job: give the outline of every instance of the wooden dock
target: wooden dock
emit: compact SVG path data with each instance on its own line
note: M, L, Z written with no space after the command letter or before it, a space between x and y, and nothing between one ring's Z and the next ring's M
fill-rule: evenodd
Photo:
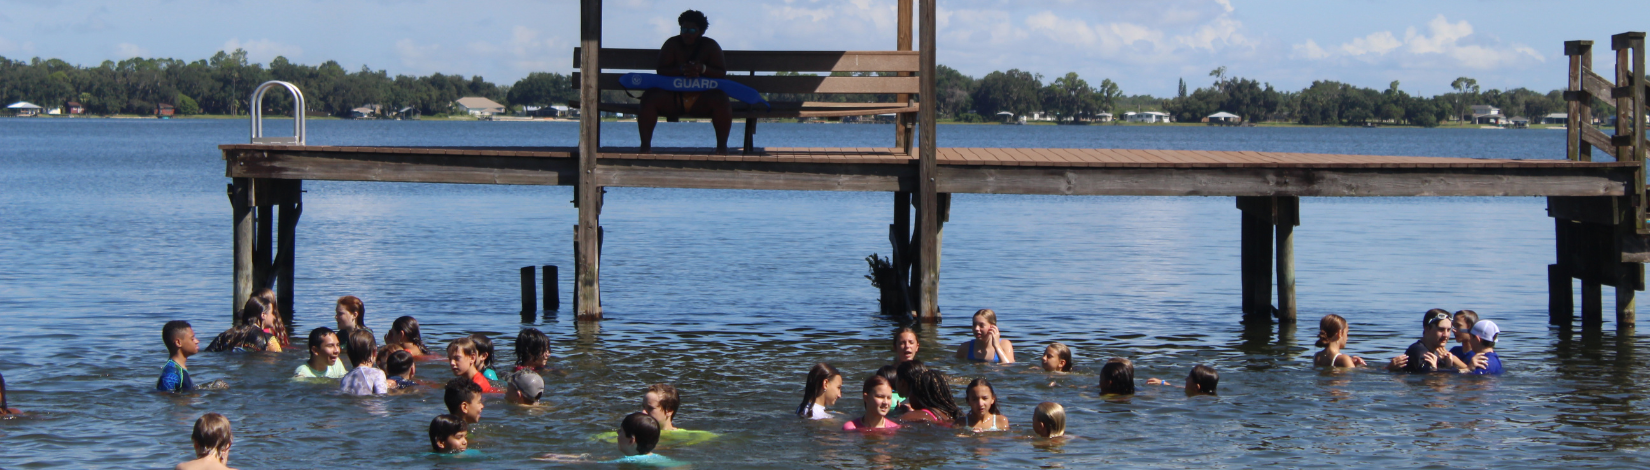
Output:
M793 93L877 93L895 97L893 103L858 103L861 110L899 109L890 148L762 148L754 144L755 117L748 119L744 147L730 155L715 155L707 148L656 148L646 155L627 148L599 148L600 112L581 112L578 148L321 146L306 144L302 118L295 120L295 138L266 138L254 112L252 144L222 145L235 224L235 318L254 287L275 287L283 305L291 306L293 254L304 180L573 186L579 222L575 228L574 309L578 320L601 319L599 276L603 187L889 192L893 195L889 239L892 254L882 287L883 311L927 322L939 321L938 278L941 235L954 193L1234 197L1242 216L1242 308L1246 321L1295 322L1293 235L1303 197L1544 196L1555 222L1557 261L1549 266L1551 322L1568 326L1574 319L1572 280L1582 280L1582 326L1596 329L1602 322L1601 285L1616 286L1616 328L1631 329L1635 320L1634 291L1645 289L1643 263L1649 260L1643 123L1645 84L1643 33L1625 33L1611 38L1617 66L1613 83L1591 71L1591 41L1565 43L1570 60L1570 119L1566 160L1518 160L1190 150L937 147L935 107L921 104L922 96L934 96L936 0L893 0L898 22L894 51L727 51L758 91ZM601 110L600 90L614 86L610 69L645 69L653 66L642 51L601 48L602 0L581 0L581 40L575 58L580 76L604 78L578 81L581 110ZM1588 118L1594 98L1613 100L1624 123L1612 137L1594 128ZM756 76L756 72L878 72L880 76ZM249 109L260 110L262 89L285 83L273 82L260 87ZM1594 162L1594 149L1611 158ZM913 30L921 34L913 53Z

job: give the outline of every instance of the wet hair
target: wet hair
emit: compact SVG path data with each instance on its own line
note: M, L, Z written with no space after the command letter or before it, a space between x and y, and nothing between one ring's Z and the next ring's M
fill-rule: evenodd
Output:
M185 330L192 330L192 326L187 321L177 320L173 320L164 324L162 333L163 339L169 355L177 353L178 347L175 341L184 339L183 336Z
M197 457L204 457L214 451L222 451L231 445L233 440L230 421L223 415L216 413L207 413L196 420L191 435L191 439L197 448Z
M337 333L331 329L323 326L313 329L308 336L308 347L310 351L310 356L313 358L315 354L314 352L315 348L320 347L323 342L325 337L331 335L335 337Z
M1459 323L1464 319L1468 329L1472 328L1480 319L1477 313L1471 310L1461 310L1453 313L1454 322Z
M260 288L254 291L253 297L261 299L266 303L268 308L274 312L274 324L264 326L272 331L283 346L290 345L290 338L279 302L275 293L272 289L266 288Z
M1074 366L1072 356L1071 349L1062 343L1054 342L1049 345L1047 349L1052 349L1057 357L1063 361L1060 372L1070 372Z
M877 386L887 386L892 390L893 384L881 375L873 374L866 379L862 385L862 394L867 395L872 394Z
M989 381L983 378L977 378L970 381L964 395L972 398L975 388L981 386L985 386L991 395L993 400L987 411L992 414L1001 414L998 405L999 400L998 397Z
M1048 437L1058 437L1063 435L1065 431L1066 414L1062 405L1052 402L1042 402L1035 408L1033 418L1033 423L1042 423L1045 429L1048 433Z
M1453 318L1448 311L1440 308L1433 308L1424 313L1423 318L1423 327L1424 329L1432 327L1434 325L1426 322L1430 320L1434 314L1442 314L1447 317L1451 317L1451 321L1453 324Z
M840 372L833 366L822 362L814 365L808 373L803 400L797 411L798 416L807 417L811 412L811 406L822 393L827 382L834 377L841 377Z
M917 386L917 377L922 374L927 372L928 370L920 360L913 360L899 364L896 368L897 375L895 383L903 383L908 390L914 390Z
M997 325L997 317L995 312L990 309L980 309L972 316L975 318L985 318L988 323L992 325Z
M1187 378L1187 384L1191 385L1195 384L1198 392L1208 394L1215 394L1217 390L1219 379L1219 373L1213 368L1206 365L1198 364L1192 369Z
M699 26L701 30L708 29L708 19L702 12L695 10L687 10L678 16L678 24L680 25L685 24L690 22Z
M365 310L363 301L358 297L351 295L346 295L337 300L336 305L342 307L347 311L351 312L355 317L357 328L365 328L364 318Z
M620 426L622 433L635 439L636 443L636 449L639 454L648 454L652 452L658 443L661 433L660 424L653 418L644 412L635 412L628 415L621 421Z
M897 379L898 379L897 366L891 365L884 365L877 370L874 374L884 378L890 385L891 388Z
M897 347L899 340L902 335L909 334L913 336L913 338L917 338L917 334L915 330L909 327L900 327L895 330L892 336L894 346Z
M455 351L461 352L473 358L479 354L478 348L473 339L469 337L463 337L452 340L448 343L447 350L449 357L453 355Z
M1126 395L1135 393L1134 372L1132 362L1125 358L1110 358L1101 370L1100 386L1102 394L1121 394Z
M1320 321L1318 338L1314 346L1322 348L1326 347L1336 338L1343 334L1347 329L1347 321L1342 317L1335 314L1327 314Z
M911 396L905 397L914 410L927 410L941 412L949 419L956 421L959 417L958 408L954 401L954 397L949 388L947 375L936 370L928 370L916 375L911 390Z
M467 431L467 423L461 418L453 414L444 414L436 417L430 422L428 433L433 452L444 452L439 444L447 438Z
M518 334L515 344L516 365L521 366L529 361L537 358L541 355L550 351L549 339L543 332L535 328L523 328Z
M348 355L353 367L358 367L376 353L377 345L373 334L370 330L362 328L358 328L350 331L349 336L347 340L349 344Z
M414 363L414 359L412 354L404 350L398 350L388 355L385 361L385 373L390 376L403 376L412 369Z
M428 354L429 352L425 345L421 335L418 321L413 316L401 316L394 320L390 329L386 334L386 344L391 335L399 332L403 336L404 341L416 344L421 354Z
M260 328L251 324L244 324L227 329L214 338L204 350L208 352L223 352L232 351L238 348L260 351L266 349L268 345L269 335Z
M243 306L242 323L246 325L251 325L263 328L269 328L273 329L273 325L263 325L261 322L261 315L267 311L272 311L272 306L269 302L258 296L255 295L248 298Z
M484 334L476 333L468 337L474 342L478 354L484 354L485 356L478 368L478 372L494 368L495 358L495 350L492 342L490 338Z
M461 378L455 378L448 381L445 387L443 399L449 413L455 416L461 414L460 406L472 401L483 393L479 385L469 379Z
M657 393L660 397L660 406L662 410L672 415L676 413L681 403L679 393L677 389L671 385L663 383L651 384L647 389L645 393Z

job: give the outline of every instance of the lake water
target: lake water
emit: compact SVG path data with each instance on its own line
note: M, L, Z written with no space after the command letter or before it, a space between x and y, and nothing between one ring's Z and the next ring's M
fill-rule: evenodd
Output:
M439 391L368 399L337 396L334 385L295 383L286 378L307 354L200 354L189 361L196 382L227 379L230 390L174 395L149 392L167 356L158 335L165 320L188 319L204 342L230 324L231 223L219 144L246 142L246 122L238 120L0 120L0 370L23 417L0 419L0 468L155 468L192 458L188 436L194 419L209 411L230 416L236 437L230 464L242 468L519 468L551 466L528 458L546 452L618 456L612 445L589 440L639 407L646 384L670 381L684 393L677 425L719 433L717 440L659 452L699 468L1026 467L1333 467L1554 468L1642 466L1650 444L1645 345L1613 333L1583 334L1547 327L1545 266L1553 261L1553 229L1541 198L1304 199L1295 241L1301 325L1296 330L1246 329L1239 323L1239 216L1232 199L956 195L945 235L939 300L946 320L921 330L922 359L958 379L990 377L1014 426L1010 432L975 436L915 425L885 439L844 434L835 423L803 422L793 417L809 365L826 360L848 374L838 414L858 415L858 382L890 359L889 334L897 323L879 315L863 257L887 253L890 194L610 189L603 213L605 322L576 324L569 306L524 321L519 312L518 267L562 265L561 298L570 300L573 209L571 188L309 182L298 240L295 341L316 326L332 326L332 301L343 294L366 299L368 325L382 334L397 315L416 315L433 348L478 331L495 337L501 362L511 361L514 333L528 325L552 337L554 365L569 375L547 379L547 406L521 409L492 397L470 443L483 460L429 458L426 424L444 409ZM1505 158L1563 158L1563 133L1557 131L946 125L937 136L943 146L1211 149ZM1335 312L1351 320L1351 352L1383 363L1419 336L1419 315L1431 307L1475 310L1504 329L1498 349L1509 371L1500 377L1404 376L1373 369L1328 374L1310 367L1317 318ZM309 124L311 144L575 146L576 124L316 121ZM1098 365L1113 355L1133 358L1138 377L1182 378L1195 363L1221 371L1220 396L1187 398L1179 390L1148 386L1129 401L1101 401L1094 390ZM764 146L888 146L890 126L763 124L757 141ZM1023 364L996 366L960 363L949 353L969 336L968 314L979 308L995 309ZM1049 448L1029 439L1032 408L1043 400L1064 403L1073 442ZM1051 377L1030 366L1051 340L1074 347L1079 372ZM709 124L661 124L660 146L709 145ZM606 145L635 145L634 124L609 124ZM419 377L450 379L444 363L427 363Z

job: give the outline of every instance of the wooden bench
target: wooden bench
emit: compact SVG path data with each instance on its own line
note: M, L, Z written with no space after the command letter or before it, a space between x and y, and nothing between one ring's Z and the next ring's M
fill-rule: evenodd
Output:
M728 72L726 78L769 94L890 94L911 98L920 91L920 81L914 74L920 70L920 52L910 51L724 51ZM734 117L746 119L744 153L753 150L756 119L764 118L838 117L917 113L921 106L908 98L894 102L770 102L771 108L731 100ZM608 73L607 70L626 70L653 73L657 65L659 49L601 48L599 58L601 71L597 87L602 90L625 90L619 79L624 73ZM792 76L758 75L767 72L830 73L835 72L895 72L903 76ZM598 111L631 114L638 114L640 105L627 103L599 103ZM582 48L574 48L573 67L579 67L582 59ZM579 87L582 79L581 73L575 72L572 77L575 88ZM578 107L580 103L573 101L569 106Z

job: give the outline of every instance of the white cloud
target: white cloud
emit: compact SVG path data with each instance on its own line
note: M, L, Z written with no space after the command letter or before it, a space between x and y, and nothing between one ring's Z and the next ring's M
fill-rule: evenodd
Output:
M232 51L239 49L246 51L249 60L256 63L268 62L278 56L284 56L291 60L303 56L303 50L298 46L282 44L267 39L260 39L243 42L236 38L231 38L223 44L221 51Z
M115 55L123 59L137 57L147 57L151 54L146 49L130 43L121 43L114 46L114 51Z
M1340 58L1353 58L1367 62L1390 60L1400 67L1463 67L1473 69L1490 69L1546 62L1546 57L1534 49L1521 44L1500 44L1496 41L1482 40L1474 35L1474 27L1466 19L1451 23L1442 14L1427 23L1424 34L1413 27L1407 28L1401 41L1391 31L1379 31L1326 50L1311 40L1293 46L1292 59L1321 60Z
M517 25L512 31L507 49L512 57L511 64L517 71L524 73L557 70L570 66L567 62L555 60L567 49L571 48L571 44L564 44L555 37L544 38L539 30Z

